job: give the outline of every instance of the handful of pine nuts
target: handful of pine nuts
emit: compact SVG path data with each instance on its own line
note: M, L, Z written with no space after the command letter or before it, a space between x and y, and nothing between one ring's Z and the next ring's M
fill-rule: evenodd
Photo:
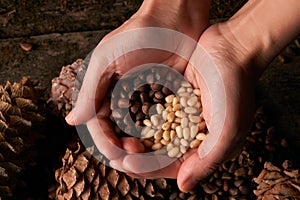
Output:
M111 102L112 118L116 124L116 132L124 136L124 132L128 134L139 138L142 143L148 151L154 151L155 154L165 154L171 157L181 157L190 148L197 148L205 138L207 130L205 122L202 113L201 96L199 89L194 89L190 83L184 79L182 75L168 67L155 66L144 71L133 77L121 80L119 84L119 90L114 89ZM134 93L129 91L134 89Z

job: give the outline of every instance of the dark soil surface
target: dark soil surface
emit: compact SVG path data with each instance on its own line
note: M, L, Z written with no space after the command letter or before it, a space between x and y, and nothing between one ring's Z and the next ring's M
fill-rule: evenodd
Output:
M43 85L49 86L50 81L53 77L57 76L62 66L71 63L77 58L83 58L95 47L102 37L110 31L118 27L138 9L143 0L84 0L80 1L76 0L55 0L51 1L39 0L0 0L0 84L7 80L16 81L23 76L29 76L34 79L39 79ZM245 0L240 1L228 0L216 0L212 2L211 19L223 19L229 17L244 4ZM20 44L25 42L33 45L32 51L26 52L20 48Z
M8 81L18 81L24 76L30 76L31 78L40 80L41 84L50 88L51 84L51 79L58 75L62 66L73 63L77 58L84 58L97 44L105 34L122 24L127 19L137 10L142 1L138 0L55 0L51 1L39 0L0 0L0 83L2 84ZM260 80L257 87L257 102L267 105L272 114L273 123L277 129L286 134L291 148L291 152L289 156L300 163L300 159L295 159L298 152L300 152L300 49L292 42L290 48L282 53L285 57L285 64L276 59L271 63L269 68L265 71ZM244 4L245 0L240 1L226 0L215 0L212 5L211 16L213 20L225 19L229 17ZM20 46L21 43L28 43L34 46L30 51L24 51Z

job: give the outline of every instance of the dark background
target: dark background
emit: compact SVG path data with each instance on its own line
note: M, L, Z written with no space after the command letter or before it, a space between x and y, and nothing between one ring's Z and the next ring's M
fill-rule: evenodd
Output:
M42 85L51 88L51 79L58 75L61 68L64 65L70 64L78 58L82 58L93 49L104 35L120 25L134 13L138 8L142 1L138 0L48 0L0 0L0 83L3 84L8 80L13 81L18 81L23 76L30 76L31 78L40 80ZM289 48L283 50L282 54L285 59L284 63L280 62L277 58L272 62L259 81L257 88L257 103L266 105L269 109L272 122L280 132L286 134L290 147L292 157L300 151L300 57L300 53L293 40ZM244 1L222 0L213 0L210 16L212 22L223 20L228 18L246 2ZM27 52L20 48L20 44L25 42L33 45L32 50Z

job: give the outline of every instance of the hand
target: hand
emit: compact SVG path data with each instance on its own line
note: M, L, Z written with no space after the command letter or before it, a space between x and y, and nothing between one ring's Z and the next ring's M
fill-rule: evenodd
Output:
M207 56L203 57L198 55L195 51L184 73L185 77L192 83L195 88L200 88L203 108L203 113L210 133L201 145L198 150L190 150L184 156L165 168L153 172L134 174L142 167L140 163L151 163L155 162L155 158L146 160L136 155L128 155L121 161L125 167L124 171L133 172L131 175L137 177L157 178L162 177L177 178L179 188L183 191L190 191L198 181L204 178L214 171L221 163L232 158L238 154L242 148L244 139L253 117L254 109L254 90L256 78L251 72L245 69L251 63L247 61L248 57L242 56L247 54L239 49L237 52L230 52L235 55L234 59L228 55L228 50L238 46L230 43L225 40L224 35L219 34L219 30L222 24L218 24L209 27L202 35L198 43L206 51ZM114 166L120 166L120 162L113 163ZM205 61L205 59L212 59L212 63ZM192 64L196 64L200 70L196 69ZM241 62L249 64L243 66L240 65ZM204 62L209 65L203 65Z
M109 119L109 104L106 98L109 88L114 79L124 74L136 66L146 63L161 63L170 66L183 73L187 65L187 61L172 53L166 51L154 49L143 49L130 52L124 52L126 45L137 49L145 44L145 42L152 42L152 35L147 31L142 35L137 34L135 30L139 28L148 27L157 27L171 29L175 31L179 31L187 35L197 41L203 31L209 25L208 16L208 9L209 5L208 0L195 1L175 0L171 2L167 2L163 0L153 0L149 1L145 0L139 11L120 27L104 37L95 49L92 55L75 108L66 118L67 122L72 125L86 123L95 143L100 151L111 160L116 160L121 158L125 155L123 149L133 152L143 152L143 148L137 139L132 138L122 139L117 138L112 129ZM116 44L117 39L121 35L130 35ZM192 46L185 49L191 56L194 47ZM115 148L117 145L120 149Z
M177 177L178 186L183 191L188 191L192 189L195 184L215 170L218 165L238 154L242 146L248 128L252 120L254 109L254 90L255 84L260 75L268 64L286 44L300 33L300 27L298 21L300 17L297 10L300 8L300 2L294 1L289 2L296 6L288 6L285 2L278 1L274 4L253 0L248 3L234 16L229 21L211 26L203 32L199 40L199 43L207 53L214 63L218 73L212 74L210 70L202 70L207 72L200 75L191 65L187 65L185 76L195 87L199 87L201 91L204 116L208 126L210 133L201 145L198 150L191 150L178 160L171 165L163 169L150 173L131 174L140 177L157 178L160 177ZM127 171L137 172L139 169L140 158L133 156L127 156L123 161ZM219 112L225 110L225 121L223 122ZM279 8L283 11L278 14L274 13ZM206 69L212 66L203 66L197 66ZM225 99L224 97L221 92L225 92ZM218 128L217 125L224 125Z

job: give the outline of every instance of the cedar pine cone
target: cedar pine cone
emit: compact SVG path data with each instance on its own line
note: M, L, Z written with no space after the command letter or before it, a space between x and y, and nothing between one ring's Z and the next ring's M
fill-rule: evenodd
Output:
M21 194L27 187L27 180L23 179L23 175L26 171L28 167L36 164L35 162L36 155L33 150L33 148L36 143L42 136L39 132L39 126L42 125L45 119L40 113L39 109L40 99L45 90L45 88L38 86L38 81L32 81L28 78L24 77L21 82L12 84L8 81L5 86L0 85L0 198L7 199L19 198Z
M282 164L281 168L275 166L271 163L267 161L264 165L264 169L261 172L258 177L254 179L254 182L258 184L257 188L253 191L259 200L280 200L278 199L293 200L300 199L300 176L299 169L294 169L290 161L286 160Z

